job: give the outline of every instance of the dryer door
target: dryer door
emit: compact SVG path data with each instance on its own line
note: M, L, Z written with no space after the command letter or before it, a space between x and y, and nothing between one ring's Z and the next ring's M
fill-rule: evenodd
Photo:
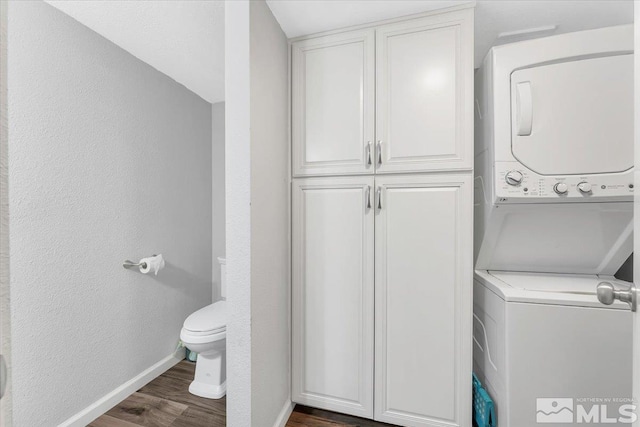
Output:
M611 173L624 171L633 167L633 90L633 54L579 60L541 66L516 71L511 74L512 150L514 157L531 170L542 175L561 175Z

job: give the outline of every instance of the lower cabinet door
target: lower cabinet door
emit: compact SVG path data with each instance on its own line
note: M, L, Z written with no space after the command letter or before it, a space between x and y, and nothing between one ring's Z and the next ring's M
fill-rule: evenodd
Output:
M423 176L402 176L376 177L375 262L375 420L405 426L471 426L471 396L472 230L471 174L432 174Z
M368 418L373 418L374 304L374 204L373 177L357 177L293 179L292 195L292 400L297 403Z

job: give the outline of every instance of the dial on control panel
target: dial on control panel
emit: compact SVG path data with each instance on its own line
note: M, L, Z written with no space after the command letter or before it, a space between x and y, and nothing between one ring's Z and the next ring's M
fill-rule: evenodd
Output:
M580 182L577 186L578 190L582 193L584 194L588 194L592 192L592 186L590 183L586 182Z
M523 175L520 171L514 170L508 172L505 176L505 180L509 185L516 186L521 184L523 180Z
M565 183L561 182L556 184L555 183L554 190L555 192L560 195L565 194L568 192L568 185Z

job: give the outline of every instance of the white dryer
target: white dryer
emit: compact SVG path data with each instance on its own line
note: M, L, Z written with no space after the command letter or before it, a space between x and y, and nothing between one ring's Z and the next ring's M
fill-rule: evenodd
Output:
M627 304L618 302L606 307L599 303L594 290L599 282L606 280L621 288L626 288L629 284L607 277L534 273L490 272L477 272L474 281L474 369L496 403L498 427L537 427L538 398L573 398L576 403L582 399L597 398L625 399L631 396L632 388L630 372L632 361L632 345L629 338L632 332L631 313Z
M476 74L475 185L475 249L477 269L599 274L613 274L632 252L633 180L633 26L619 26L531 40L492 48Z

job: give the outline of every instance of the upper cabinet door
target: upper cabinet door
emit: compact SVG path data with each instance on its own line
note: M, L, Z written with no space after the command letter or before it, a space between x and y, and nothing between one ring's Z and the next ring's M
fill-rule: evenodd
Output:
M292 151L294 176L315 175L359 174L373 173L374 141L374 29L367 29L300 41L292 43Z
M376 126L377 149L376 160L378 172L411 172L472 169L473 155L473 9L467 9L378 27L376 34L376 79L377 83Z

